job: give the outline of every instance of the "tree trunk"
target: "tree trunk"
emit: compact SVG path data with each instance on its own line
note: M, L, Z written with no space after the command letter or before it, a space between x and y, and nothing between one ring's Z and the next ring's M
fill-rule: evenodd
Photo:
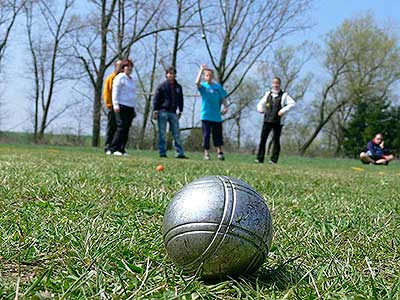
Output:
M33 42L32 33L32 6L26 7L26 23L28 39L28 42L32 58L32 62L34 70L35 95L34 98L35 105L34 116L34 143L38 143L38 130L39 108L40 86L38 65L38 61Z
M146 101L145 106L145 108L143 116L143 121L140 133L139 142L139 148L143 148L144 144L144 139L147 125L149 117L151 110L151 106L152 96L151 94L149 95L144 97ZM153 63L151 72L150 85L150 93L153 91L154 87L155 77L157 65L158 53L158 35L156 32L154 39L154 44Z
M341 152L342 146L342 144L338 142L337 146L336 147L334 155L335 157L339 157Z
M123 49L123 41L125 34L125 0L118 0L118 24L117 43L117 52L121 55L122 55Z
M237 144L237 150L239 151L241 147L241 117L239 113L239 116L235 119L237 127L237 133L236 137L237 141L236 140Z
M155 150L157 147L157 130L156 121L155 123L152 119L151 122L151 124L153 128L153 134L152 145L152 149L150 150Z
M177 14L176 25L174 43L172 57L172 67L176 69L177 67L177 57L179 50L179 43L180 31L182 12L182 1L184 0L176 0L178 8Z
M42 117L40 130L39 135L39 140L43 139L45 129L47 128L47 120L51 103L53 99L53 93L56 81L56 63L58 55L61 31L65 15L67 11L67 7L65 7L63 13L62 17L57 25L56 32L54 40L54 45L52 51L52 55L50 72L49 89L47 95L46 101Z
M103 83L104 70L100 70L103 74L98 76L96 82L94 98L93 107L93 113L92 122L93 120L92 129L92 147L99 147L100 142L101 122L101 111L102 91ZM104 64L103 66L100 66L100 68L104 68Z
M300 155L303 156L309 147L318 135L319 133L322 129L336 112L344 105L346 104L344 103L340 103L334 108L332 110L327 116L325 119L320 120L320 121L316 128L309 139L306 141L300 149Z
M150 113L151 107L151 100L152 98L150 94L149 96L145 96L145 109L143 115L143 120L139 136L138 148L141 149L145 148L144 147L144 141L146 129Z
M102 92L104 75L106 70L107 44L107 38L109 21L112 16L107 14L106 8L107 4L107 1L103 0L102 3L101 31L101 51L97 77L95 82L94 93L93 111L92 138L92 147L99 147L100 142L101 122L101 110ZM114 11L116 0L114 0L111 6L110 10L110 14Z
M339 131L336 140L337 143L335 151L335 157L339 157L342 152L342 148L344 139L344 129L343 127L339 125Z

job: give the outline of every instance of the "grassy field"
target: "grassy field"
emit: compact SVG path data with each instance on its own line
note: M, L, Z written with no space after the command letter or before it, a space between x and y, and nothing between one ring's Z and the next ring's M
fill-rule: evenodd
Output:
M396 162L387 167L365 166L354 160L312 159L283 156L280 165L252 165L253 157L244 155L228 155L226 162L202 162L200 154L189 153L190 161L178 161L172 158L162 161L166 169L156 173L155 168L160 161L155 152L132 152L129 158L107 157L98 149L30 147L1 145L0 151L0 299L11 299L216 299L400 299L400 163ZM163 247L161 228L163 213L172 196L185 184L199 177L213 174L227 175L240 178L250 184L264 196L273 216L275 234L270 255L260 271L251 276L227 279L221 282L206 283L194 277L182 275L169 260Z

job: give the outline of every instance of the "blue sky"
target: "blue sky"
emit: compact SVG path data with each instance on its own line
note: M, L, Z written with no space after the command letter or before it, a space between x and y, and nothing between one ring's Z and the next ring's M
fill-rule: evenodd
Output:
M390 21L395 23L398 31L400 28L400 0L317 0L315 3L315 10L312 14L313 21L318 25L315 26L305 34L305 38L310 39L316 39L338 26L343 20L362 13L369 12L376 16L379 21L386 22Z
M400 35L400 0L315 0L313 11L310 14L311 21L315 26L303 33L292 36L286 40L290 43L298 44L305 40L309 40L318 43L325 34L334 29L344 21L342 20L367 12L372 13L379 22L392 25L394 30ZM26 121L29 116L28 108L29 104L28 96L32 87L29 80L27 80L28 74L23 74L23 72L30 69L23 64L29 63L30 59L25 42L26 39L22 30L24 23L24 18L20 18L18 26L14 33L13 39L8 50L8 57L6 62L16 61L20 67L16 68L14 63L13 70L18 69L21 73L16 76L8 76L11 72L11 67L4 66L4 71L1 76L0 91L3 91L3 99L6 103L5 110L11 114L9 118L0 124L2 130L14 130L18 131L25 130L31 127L30 121ZM12 113L17 110L18 114ZM310 64L310 69L314 64Z

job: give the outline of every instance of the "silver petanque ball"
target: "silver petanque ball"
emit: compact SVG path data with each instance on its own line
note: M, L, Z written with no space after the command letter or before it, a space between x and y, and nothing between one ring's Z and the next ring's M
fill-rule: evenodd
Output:
M256 271L263 263L269 252L273 234L271 214L262 196L255 191L251 186L240 180L225 176L211 176L198 179L186 185L176 194L166 210L163 221L163 238L168 255L174 263L188 273L193 273L199 271L202 277L209 278L250 273Z

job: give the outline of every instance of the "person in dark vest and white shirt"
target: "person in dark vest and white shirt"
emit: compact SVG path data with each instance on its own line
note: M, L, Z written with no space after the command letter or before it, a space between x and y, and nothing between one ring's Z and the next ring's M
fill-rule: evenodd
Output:
M295 101L285 92L281 90L281 79L278 77L274 77L272 83L272 89L266 92L257 105L257 111L264 114L263 126L261 136L256 162L259 163L263 163L265 155L267 138L272 130L273 134L273 149L271 158L269 162L272 163L277 163L279 158L280 150L280 139L285 117L288 112L296 105Z
M173 136L176 153L175 158L186 159L180 138L179 120L183 112L184 100L182 87L176 80L176 69L170 66L166 71L166 76L167 80L162 83L157 87L153 100L153 119L158 121L158 144L160 157L167 157L166 133L167 123L168 123Z

